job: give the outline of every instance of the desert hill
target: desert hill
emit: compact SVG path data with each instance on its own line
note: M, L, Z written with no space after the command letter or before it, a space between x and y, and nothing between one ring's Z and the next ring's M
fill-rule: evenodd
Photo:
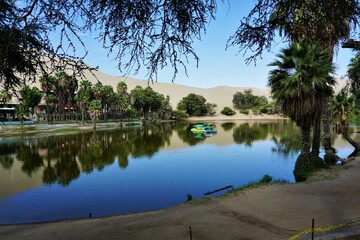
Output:
M116 87L119 82L123 81L127 84L129 92L138 85L142 87L150 86L153 90L162 94L165 96L170 95L170 102L175 110L179 101L184 97L191 93L201 95L210 103L217 103L217 113L219 113L225 106L232 107L232 101L233 95L237 92L245 92L243 91L250 88L253 90L253 94L259 96L264 96L270 99L270 88L265 88L243 87L221 86L210 88L200 88L182 85L179 79L176 83L166 82L151 82L134 78L128 77L113 76L99 71L94 71L95 77L89 72L85 72L85 78L92 82L94 84L98 81L102 82L102 84L112 86L116 92ZM342 79L337 79L338 84L336 85L335 90L337 92L345 85L346 81ZM33 86L41 87L37 81Z

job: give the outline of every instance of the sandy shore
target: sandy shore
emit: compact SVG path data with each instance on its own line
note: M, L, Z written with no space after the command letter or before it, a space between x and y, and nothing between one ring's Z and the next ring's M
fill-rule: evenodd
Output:
M249 190L226 196L211 198L205 201L195 201L171 208L150 212L101 218L97 218L74 220L68 220L50 223L0 226L0 235L2 240L24 239L28 240L53 239L151 239L157 240L166 239L190 239L190 226L193 240L226 239L286 239L297 234L310 227L314 217L315 221L315 227L336 226L342 223L360 219L360 183L359 179L360 163L360 157L353 161L343 166L336 166L329 170L318 172L313 179L335 178L331 180L312 181L305 183L278 185L273 185ZM360 224L356 222L348 226L324 232L316 232L315 236L325 239L333 239L341 236L359 234ZM309 239L310 235L304 235L302 239Z

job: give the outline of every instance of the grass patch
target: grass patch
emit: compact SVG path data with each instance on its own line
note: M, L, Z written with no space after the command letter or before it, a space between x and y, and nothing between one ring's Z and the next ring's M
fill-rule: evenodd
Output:
M307 183L311 183L321 181L329 180L333 180L338 178L340 174L341 167L337 166L332 166L332 167L324 169L319 170L310 175L305 182Z
M264 186L274 185L281 184L285 184L289 183L288 181L284 180L273 180L271 176L267 175L264 175L263 178L258 181L252 182L238 188L233 189L224 194L223 196L227 197L235 194L235 195L251 189L260 188Z
M250 189L259 188L263 186L265 186L277 184L284 184L288 183L288 181L282 180L273 180L273 178L272 177L268 175L264 175L261 179L255 182L252 182L238 188L232 188L234 189L228 191L222 195L218 196L217 197L229 197L245 191ZM193 199L193 197L190 193L186 195L187 201L186 199L185 204L202 204L216 197L212 197L208 197L202 198Z

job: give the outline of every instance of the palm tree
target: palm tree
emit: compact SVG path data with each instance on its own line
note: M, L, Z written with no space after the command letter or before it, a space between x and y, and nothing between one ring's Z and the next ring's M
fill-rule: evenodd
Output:
M294 43L288 48L282 49L281 53L276 56L280 59L268 64L277 68L270 72L269 79L269 85L271 88L272 95L275 100L277 105L281 108L282 112L294 121L302 129L302 137L301 141L302 145L301 155L309 157L311 148L310 143L311 129L314 125L314 117L319 110L319 93L323 97L328 96L324 93L331 95L334 82L333 78L327 76L335 72L332 64L326 63L328 55L327 51L317 52L316 44L305 43Z
M57 110L61 118L61 115L64 115L64 111L66 99L66 95L67 79L69 76L67 73L63 72L59 72L55 74L55 80L56 78L55 85L55 91L58 102L57 105Z
M93 97L92 89L92 85L90 81L88 80L82 80L80 84L80 88L76 96L77 104L78 102L82 115L82 123L84 126L85 122L85 113L88 105L92 99Z
M235 34L228 40L228 46L235 45L240 45L240 49L255 48L255 55L248 59L252 59L259 54L266 48L267 50L276 36L275 31L279 30L281 36L293 42L300 42L305 40L311 42L316 42L318 46L318 51L320 52L326 49L329 53L327 62L331 63L333 58L334 48L342 41L349 37L351 28L355 29L358 22L359 2L354 0L329 0L325 1L311 0L286 0L282 1L258 1L255 7L244 20ZM331 133L330 129L331 105L331 98L326 98L322 104L323 108L322 112L324 149L331 149ZM319 116L313 116L319 118L320 114L316 114Z
M28 113L27 109L23 103L19 103L21 104L16 105L15 110L15 114L18 118L20 122L21 131L23 131L23 127L24 119L25 117Z
M0 102L3 103L3 104L5 108L6 103L10 101L12 97L12 95L8 92L10 91L5 90L1 90L0 93Z
M127 93L127 85L124 81L120 81L117 85L117 89L116 87L117 93L123 94L121 95L126 95Z
M67 101L68 109L70 110L73 106L74 108L75 101L74 103L76 94L75 93L78 88L78 81L75 76L68 76L68 78L66 78L66 89L68 98Z
M112 103L111 106L112 109L120 114L120 120L122 120L123 116L123 115L126 111L128 109L129 103L128 99L126 97L119 93L115 93L113 97Z
M356 102L359 102L360 98L360 53L357 53L355 57L351 59L349 64L348 65L347 75L348 75L350 83L350 91L356 98Z
M49 121L49 115L50 111L49 100L49 96L55 89L55 81L56 81L54 77L49 75L42 75L39 80L41 88L45 95L46 109L46 119L48 123Z
M96 125L97 119L100 115L102 109L101 102L100 100L92 100L89 104L89 112L94 124L93 127L95 129L96 129Z

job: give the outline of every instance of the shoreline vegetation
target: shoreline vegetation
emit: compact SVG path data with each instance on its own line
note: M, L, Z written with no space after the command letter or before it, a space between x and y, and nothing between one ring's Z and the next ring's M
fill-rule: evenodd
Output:
M15 136L24 135L28 135L40 133L66 133L82 131L94 131L93 127L93 123L90 121L86 122L85 125L81 124L81 121L66 122L57 121L52 123L45 123L41 122L37 123L31 123L23 125L23 130L21 131L20 124L16 125L12 124L6 124L6 122L0 122L0 137ZM221 114L213 116L192 117L182 120L188 122L207 122L211 121L215 122L226 121L250 121L254 120L259 121L269 121L273 120L276 121L286 119L278 115L271 115L267 114L257 115L249 115L239 114L235 116L226 116ZM134 127L138 126L142 124L142 120L136 119L137 120L119 121L109 121L97 122L96 131L104 130L112 128L127 127ZM161 121L162 122L175 122L171 120Z

